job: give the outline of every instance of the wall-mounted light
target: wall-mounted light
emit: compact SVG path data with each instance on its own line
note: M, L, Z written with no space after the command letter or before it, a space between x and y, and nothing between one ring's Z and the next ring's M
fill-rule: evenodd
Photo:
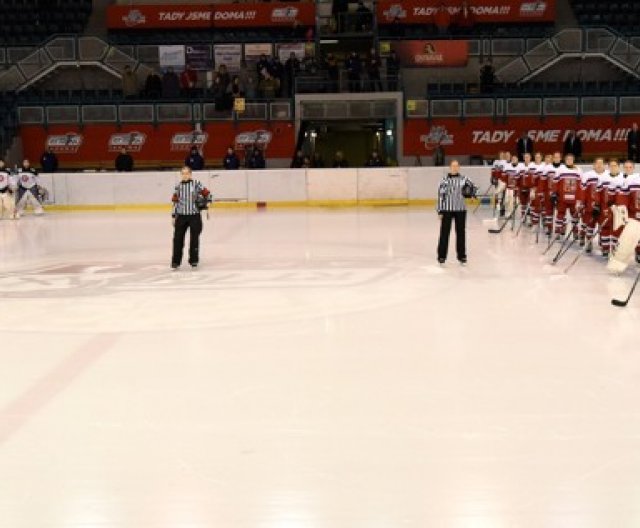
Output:
M390 137L393 136L393 130L391 129L387 129L386 131L386 135Z

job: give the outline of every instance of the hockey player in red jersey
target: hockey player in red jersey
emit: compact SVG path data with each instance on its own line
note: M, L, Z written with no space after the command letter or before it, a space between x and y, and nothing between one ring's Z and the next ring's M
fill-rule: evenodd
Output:
M517 155L513 155L510 162L505 166L504 173L506 181L506 187L504 204L505 206L505 214L510 217L517 205L519 198L520 181L525 170L524 164L520 163Z
M557 212L557 203L558 199L556 191L557 184L555 179L557 174L560 170L565 168L562 158L562 154L558 151L553 154L550 164L546 166L546 198L545 219L546 231L548 236L551 237Z
M592 239L595 233L595 229L601 215L601 205L599 189L600 182L607 172L603 158L596 158L593 165L593 169L583 174L578 195L578 203L577 208L581 213L583 224L583 228L580 232L580 245L584 246L587 242L586 253L592 252Z
M537 166L533 161L530 153L525 153L524 156L523 168L519 182L519 197L521 209L522 221L527 223L527 209L531 202L531 192L534 186L534 182ZM530 210L528 214L532 213Z
M613 224L613 217L611 207L615 203L617 184L621 179L618 161L614 159L609 160L608 169L600 178L598 186L598 190L601 214L599 219L600 229L600 246L603 257L608 257L610 253L617 243L617 238L614 233Z
M574 234L577 235L577 225L579 221L579 215L577 209L578 195L581 182L581 169L575 165L575 159L573 154L567 154L564 161L564 165L558 168L553 179L555 200L557 209L556 220L554 231L558 237L565 234L568 215L574 227Z

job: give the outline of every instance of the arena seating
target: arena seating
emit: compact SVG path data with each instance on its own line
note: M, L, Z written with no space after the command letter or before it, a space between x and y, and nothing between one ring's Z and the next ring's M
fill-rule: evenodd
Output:
M640 0L628 0L605 2L598 2L587 0L571 0L572 7L578 21L581 25L592 26L605 25L629 35L640 35Z
M0 42L14 44L34 44L42 41L53 34L62 33L72 33L77 34L82 32L92 10L92 0L0 0Z

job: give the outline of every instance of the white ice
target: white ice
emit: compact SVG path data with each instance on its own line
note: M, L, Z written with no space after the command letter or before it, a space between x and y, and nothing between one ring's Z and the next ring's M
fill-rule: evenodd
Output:
M624 310L610 305L611 297L625 297L636 269L619 278L609 276L600 257L584 257L568 275L550 264L531 233L488 235L482 211L469 219L469 266L459 267L453 252L444 268L435 263L437 216L429 209L217 210L204 228L201 269L169 271L171 221L165 213L65 213L0 222L0 528L365 528L640 527L640 294Z

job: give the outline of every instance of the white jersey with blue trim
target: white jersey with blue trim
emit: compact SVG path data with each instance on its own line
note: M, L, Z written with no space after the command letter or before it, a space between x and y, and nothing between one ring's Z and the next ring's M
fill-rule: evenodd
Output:
M30 170L20 169L18 173L18 182L19 186L23 189L30 190L39 185L39 179L36 173Z
M0 192L5 192L9 190L14 191L17 186L15 177L8 171L3 168L0 172Z

